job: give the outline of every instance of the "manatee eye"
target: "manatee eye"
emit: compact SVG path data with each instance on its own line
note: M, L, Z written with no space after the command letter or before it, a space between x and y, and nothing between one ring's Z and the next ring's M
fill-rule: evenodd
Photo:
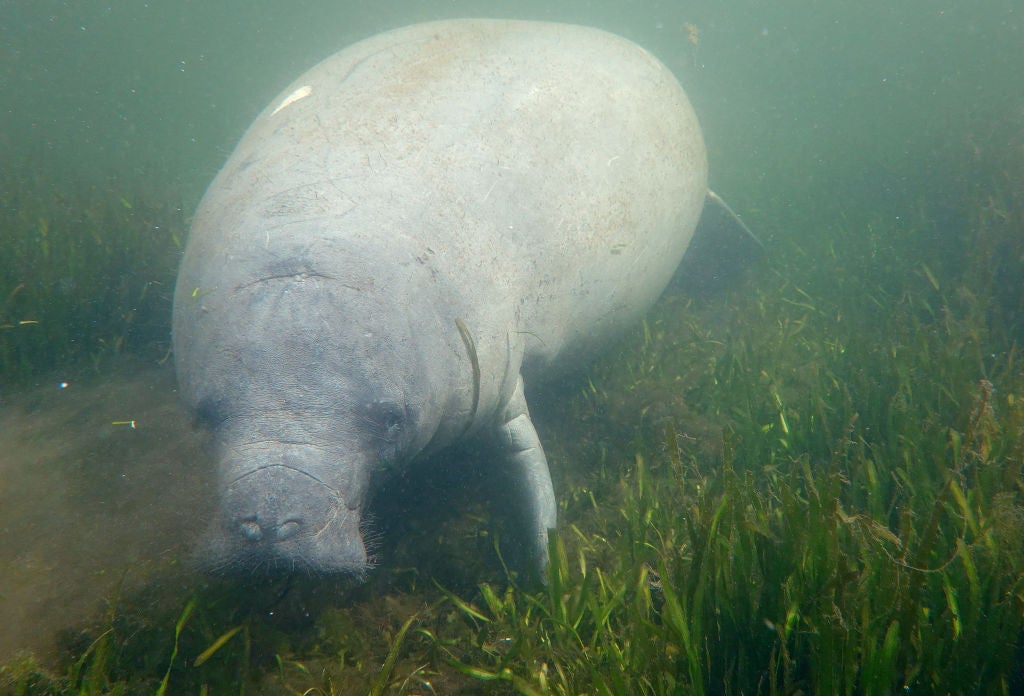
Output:
M216 430L228 417L226 405L223 399L218 399L210 397L205 397L199 401L194 411L194 425L210 431Z
M365 410L367 418L374 424L374 431L377 436L388 442L394 442L400 438L406 422L406 409L395 401L375 401L366 405Z

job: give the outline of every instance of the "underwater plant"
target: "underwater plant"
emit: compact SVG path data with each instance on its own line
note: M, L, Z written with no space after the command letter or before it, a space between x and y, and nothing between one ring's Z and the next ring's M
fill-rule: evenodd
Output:
M773 243L765 263L724 296L700 301L669 294L631 337L571 386L569 407L538 404L560 490L562 530L551 539L548 584L533 588L502 565L501 527L485 509L470 507L405 544L361 587L317 578L291 578L245 587L183 575L155 580L149 594L118 598L97 622L69 639L64 662L52 667L25 655L0 667L0 685L12 693L580 694L1015 693L1024 682L1020 659L1024 646L1024 374L1021 357L1024 308L1024 162L1009 163L964 193L962 217L945 229L930 218L927 202L899 222L851 213L828 229L798 228ZM113 201L87 218L146 228L143 203ZM58 348L36 366L32 352L6 343L5 369L29 372L53 365ZM16 289L24 279L5 276L6 319L39 317ZM25 259L53 252L52 223L45 236L34 228L35 250L5 242ZM61 262L97 292L112 275L88 279L87 268L108 268L92 256L87 264ZM171 233L150 240L160 257L181 246ZM937 234L955 235L955 242L937 243Z
M127 192L136 185L110 182L107 187L91 186L77 190L43 178L30 178L31 167L13 167L0 173L0 253L5 261L0 266L0 372L8 384L49 373L99 367L106 356L128 352L149 359L165 357L169 349L169 316L174 280L187 224L180 205L167 200L170 196Z

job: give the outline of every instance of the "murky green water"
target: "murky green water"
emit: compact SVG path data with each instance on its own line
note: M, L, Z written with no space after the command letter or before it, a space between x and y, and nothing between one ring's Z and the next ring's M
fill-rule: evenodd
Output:
M1011 0L962 3L693 2L545 3L24 2L0 0L0 401L0 601L0 662L33 672L14 656L31 650L40 665L96 694L119 680L154 689L172 661L174 626L191 598L198 597L171 684L243 684L270 694L282 683L331 690L305 667L330 670L334 683L369 688L394 645L391 693L453 693L475 687L530 694L559 683L553 658L510 627L532 625L476 587L482 581L502 589L506 578L491 541L501 528L477 497L490 494L477 478L459 495L460 471L445 473L442 512L417 499L417 483L399 482L393 494L408 510L382 506L382 567L359 589L308 578L242 586L206 581L189 568L188 543L208 514L210 473L185 415L179 412L168 365L170 290L189 219L205 188L255 114L301 71L349 43L386 29L425 20L462 16L516 17L588 24L622 34L652 51L675 72L699 114L709 149L711 181L768 246L767 260L723 296L694 303L672 296L653 313L648 327L534 409L553 464L573 572L599 567L650 600L649 625L672 625L659 613L671 597L647 572L669 572L642 555L627 564L625 540L638 470L635 455L642 452L663 492L687 460L686 491L659 504L691 510L735 447L754 488L770 500L782 500L777 477L800 477L803 465L847 467L835 476L883 480L876 498L842 489L843 514L910 576L928 515L923 498L952 513L935 524L957 562L983 570L907 588L942 639L899 634L911 614L876 604L860 618L848 651L864 657L854 691L885 684L892 673L923 691L944 688L922 676L942 672L919 654L960 655L973 602L994 616L1015 615L995 669L1005 691L1021 684L1006 662L1020 644L1021 581L1006 567L959 550L1003 545L1017 554L1022 511L1019 445L1024 379L1016 352L1024 334L1024 95L1015 76L1024 55L1024 12ZM824 687L807 663L828 637L808 599L789 606L758 605L752 625L797 627L778 642L794 650L792 683L782 675L780 648L743 646L705 626L705 652L749 650L731 678L741 687L773 655L774 684ZM726 693L728 666L698 674L684 640L656 644L659 669L678 683ZM584 656L616 654L599 636L600 620L554 648L582 676ZM908 462L945 457L965 493L962 505L941 474ZM203 671L193 666L199 653L240 625L247 642L231 637ZM835 567L834 557L807 542L786 552ZM432 578L488 616L486 621L443 597ZM632 615L609 627L609 636L627 636L644 622ZM845 455L844 421L870 456ZM666 423L679 438L683 464L665 454ZM675 523L651 513L664 541ZM691 540L676 544L688 564L695 553ZM419 622L407 638L399 629L414 614ZM881 566L851 561L867 578ZM911 534L902 509L922 520ZM898 634L905 647L885 662ZM597 677L564 688L593 689ZM496 677L506 665L521 681ZM900 537L891 548L882 528Z

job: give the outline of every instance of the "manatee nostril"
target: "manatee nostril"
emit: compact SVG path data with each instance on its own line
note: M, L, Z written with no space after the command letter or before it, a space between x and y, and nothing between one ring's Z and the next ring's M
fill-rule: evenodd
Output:
M265 534L270 534L268 538L274 541L284 541L296 535L302 527L302 520L290 519L279 525L268 523L261 524L256 517L239 521L238 528L242 536L248 541L254 543L263 541Z
M257 542L261 540L263 535L263 529L257 521L253 519L246 520L243 520L239 525L239 530L246 539L252 542Z
M293 536L298 532L302 525L301 521L295 520L288 520L279 526L276 531L276 538L279 542L285 540Z

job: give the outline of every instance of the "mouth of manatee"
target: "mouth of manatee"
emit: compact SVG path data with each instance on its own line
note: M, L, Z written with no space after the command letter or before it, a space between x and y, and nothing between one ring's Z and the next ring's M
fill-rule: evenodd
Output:
M348 505L339 492L310 473L281 462L260 466L239 476L222 491L220 513L208 530L199 561L209 573L228 574L238 571L250 572L254 569L362 574L368 568L368 555L361 534L359 505Z

